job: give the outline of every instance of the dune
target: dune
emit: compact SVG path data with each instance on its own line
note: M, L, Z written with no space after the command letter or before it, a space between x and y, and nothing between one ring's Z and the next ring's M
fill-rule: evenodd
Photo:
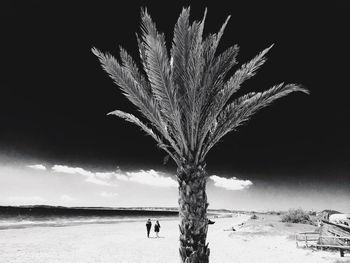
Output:
M37 227L18 229L8 229L0 231L0 262L23 263L53 263L57 262L72 263L116 263L179 263L178 248L178 220L172 219L160 221L161 227L160 238L156 238L153 231L150 238L146 238L145 221L129 222L122 222L111 224L94 224L57 227ZM295 227L278 222L276 218L261 216L256 220L248 220L249 215L238 215L233 217L211 218L216 224L209 225L208 240L211 250L210 262L219 263L242 262L277 262L289 263L300 262L317 263L350 262L350 255L346 253L344 258L340 259L339 254L323 251L315 251L297 248L292 237L294 231L307 229L313 226L304 225ZM236 231L230 231L234 225ZM243 226L237 226L243 222Z

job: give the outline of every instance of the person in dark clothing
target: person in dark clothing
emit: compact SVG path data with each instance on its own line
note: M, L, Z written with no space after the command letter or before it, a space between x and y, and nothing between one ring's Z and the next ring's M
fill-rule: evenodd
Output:
M149 236L152 224L150 219L148 219L146 223L147 235L148 239L149 237Z
M160 229L160 225L158 220L157 220L154 226L154 230L156 234L156 237L159 238L159 234L158 236Z

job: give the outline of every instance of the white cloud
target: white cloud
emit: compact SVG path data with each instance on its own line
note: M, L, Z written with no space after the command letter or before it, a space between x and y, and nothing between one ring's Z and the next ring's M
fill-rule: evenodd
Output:
M46 170L46 167L44 165L40 164L37 164L33 165L28 165L27 167L38 170Z
M214 176L210 176L210 179L214 181L214 184L215 186L224 188L228 190L242 190L247 188L252 185L252 182L249 180L240 180L235 177L229 178L229 179L216 176L217 175L212 175Z
M98 178L108 180L108 179L112 179L114 177L115 173L111 172L99 172L95 173L95 176Z
M51 168L52 170L52 171L64 173L73 174L80 174L84 176L89 176L93 175L93 173L89 171L82 169L84 168L76 167L72 167L61 165L55 165Z
M110 198L117 197L118 195L118 193L106 192L104 191L99 194L99 195L105 198Z
M107 181L107 180L112 178L112 173L95 173L91 172L79 167L72 167L61 165L55 165L52 167L52 171L60 173L75 174L79 174L85 177L86 177L85 181L92 183L105 186L112 186L114 185Z
M7 199L11 202L16 203L16 205L28 205L41 204L47 201L43 198L39 196L12 196Z
M65 194L63 195L62 195L60 199L63 201L68 202L75 201L76 199L71 197L71 196Z
M74 174L78 174L83 176L86 178L85 181L96 184L104 186L116 186L112 182L115 180L138 183L158 187L177 187L177 182L173 179L165 174L151 169L146 171L142 170L130 172L125 172L118 169L117 171L113 172L92 172L79 167L71 167L63 165L55 165L52 167L52 171L60 173Z
M126 176L119 177L118 179L123 180L127 179L128 181L135 182L147 185L155 186L160 187L175 187L177 186L177 182L173 179L172 178L161 175L161 173L151 169L147 171L141 170L137 172L126 172Z
M114 174L116 179L122 181L129 181L130 177L122 173L116 173Z

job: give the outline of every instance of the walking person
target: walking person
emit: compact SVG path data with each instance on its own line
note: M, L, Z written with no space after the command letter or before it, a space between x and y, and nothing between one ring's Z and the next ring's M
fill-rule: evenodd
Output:
M160 225L158 220L157 220L154 226L154 230L156 234L156 237L159 238Z
M148 219L146 223L147 235L148 239L149 237L149 236L152 224L150 219Z

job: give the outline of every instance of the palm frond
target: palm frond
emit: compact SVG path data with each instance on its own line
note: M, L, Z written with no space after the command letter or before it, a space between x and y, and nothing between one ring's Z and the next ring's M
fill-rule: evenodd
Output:
M151 97L152 92L150 83L149 82L140 72L135 62L132 58L124 48L120 47L120 52L119 52L122 63L122 65L129 73L139 86L147 92L149 97Z
M195 138L196 146L200 148L200 146L204 140L203 136L205 128L203 128L208 122L208 117L211 112L208 108L212 106L214 96L220 88L223 88L224 80L227 74L232 67L237 64L236 58L239 50L239 46L235 45L230 47L214 59L214 60L210 66L203 70L201 77L202 79L201 83L201 87L198 98L196 98L198 107L198 111L199 113L196 117L197 122ZM195 159L198 159L200 151L197 151Z
M157 143L158 147L164 150L173 158L176 163L179 163L179 159L176 155L176 152L175 154L170 152L169 147L170 149L170 146L163 142L161 138L150 128L136 117L133 115L119 110L115 110L107 114L108 115L114 115L138 126L147 134L151 136Z
M161 117L159 107L157 103L151 95L148 89L150 84L147 81L138 70L136 65L128 54L121 48L121 57L125 66L120 65L118 61L114 57L109 54L105 54L93 47L92 51L99 59L103 68L115 82L122 89L123 93L152 124L170 143L176 152L180 153L180 151L176 144L169 134L166 128L166 124Z
M213 60L218 46L223 35L224 31L231 16L228 16L224 23L217 34L209 34L209 36L205 39L203 43L204 51L204 56L206 60L207 65L210 65L212 61Z
M198 126L199 122L199 118L201 113L202 104L201 97L202 78L204 67L205 59L204 61L203 53L202 36L204 28L204 22L206 17L207 9L205 9L204 15L202 21L200 22L195 21L189 28L189 37L191 42L190 47L188 65L185 71L187 73L186 77L186 81L188 89L187 92L188 108L188 112L186 120L187 129L189 134L189 143L191 151L193 153L196 147Z
M201 141L199 144L200 151L196 153L198 154L202 151L203 142L207 136L209 131L216 121L216 119L234 93L238 91L244 81L250 78L255 75L260 66L262 66L266 60L265 55L273 46L273 45L265 49L261 52L255 57L247 63L243 64L225 84L214 89L213 93L209 94L206 106L202 112L201 120L202 124L200 138L201 136Z
M139 54L143 68L147 75L148 76L147 68L148 70L147 60L145 44L140 38L138 34L136 32L136 38L138 45L139 50Z
M202 111L201 119L205 120L210 112L209 108L213 103L213 98L218 91L223 88L225 78L227 74L232 67L237 64L236 58L239 50L239 46L235 45L229 48L222 53L217 57L216 57L214 62L211 66L210 69L203 74L203 86L201 94L202 106L201 113Z
M189 98L189 90L187 68L189 57L190 48L191 42L189 34L189 24L190 8L183 8L181 13L176 23L174 28L174 32L170 54L171 58L171 80L173 85L176 90L177 98L178 103L179 101L180 115L181 121L183 128L183 135L186 140L186 144L189 144L189 137L190 131L188 123L190 122L190 117L186 113L191 111L191 106Z
M149 100L148 92L143 88L140 84L136 82L129 70L121 65L113 56L107 53L105 54L97 49L92 47L92 52L97 56L100 61L102 67L120 88L125 96L151 121L153 120L149 115L149 107L145 107Z
M266 59L265 54L274 46L272 45L261 52L255 57L247 63L241 66L241 68L237 70L234 74L226 83L223 88L216 93L213 99L214 105L220 111L234 93L238 91L244 81L254 76L259 68L265 63Z
M164 35L158 33L156 27L147 11L148 10L143 10L141 16L142 22L141 26L142 32L142 39L144 43L145 50L146 64L147 68L146 69L151 86L153 95L158 102L163 117L167 124L169 132L173 137L179 147L180 147L181 151L187 151L187 146L185 138L182 131L181 117L176 91L170 79L170 63L167 52Z
M190 8L183 8L183 9L175 25L171 51L172 65L173 63L171 74L172 82L177 85L177 88L180 95L181 96L185 95L188 87L184 86L186 83L185 78L186 74L186 70L189 57L190 40L189 37L189 24Z
M296 84L289 84L285 85L282 83L277 85L276 85L266 91L257 93L252 92L240 97L225 107L216 120L216 124L209 136L207 142L204 147L201 158L203 159L211 148L225 135L230 132L234 130L241 125L246 121L254 114L259 110L269 105L274 101L291 93L296 91L300 91L309 94L309 91L300 85Z

